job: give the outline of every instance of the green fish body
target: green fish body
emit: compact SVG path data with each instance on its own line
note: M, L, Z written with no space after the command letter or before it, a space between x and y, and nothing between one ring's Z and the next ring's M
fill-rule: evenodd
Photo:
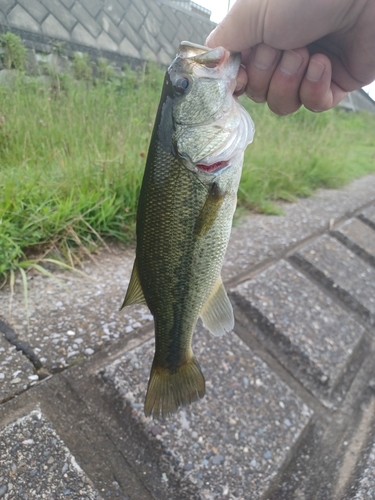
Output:
M221 47L213 50L183 41L176 59L168 69L150 146L138 205L136 258L124 305L146 303L155 319L155 353L145 403L145 415L163 417L204 396L206 382L191 349L191 341L198 318L202 318L203 324L217 337L233 329L234 323L232 308L220 277L222 264L229 238L242 166L244 149L253 137L253 126L249 116L232 95L240 59L238 54L233 55Z

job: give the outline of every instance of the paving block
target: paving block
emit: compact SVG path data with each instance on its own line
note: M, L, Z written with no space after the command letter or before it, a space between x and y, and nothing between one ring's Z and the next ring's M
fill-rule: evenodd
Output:
M43 4L63 25L68 31L71 31L78 21L75 18L59 0L40 0Z
M29 31L33 33L40 33L40 28L39 24L24 8L17 4L10 12L7 17L9 25L25 31Z
M133 28L137 31L138 31L143 22L144 18L137 8L132 4L131 4L126 14L126 19Z
M147 4L147 7L143 0L138 0L135 2L132 3L136 6L136 8L143 17L144 18L146 17L149 11L149 8Z
M335 294L350 307L357 312L370 324L374 324L375 318L375 268L365 262L332 237L325 235L312 243L295 254L294 259L300 265L305 268L307 272L323 283L331 292Z
M76 275L71 272L58 272L54 275L60 280L60 284L45 276L37 275L31 276L28 282L30 327L27 327L27 315L20 279L16 281L15 291L11 313L9 311L9 290L5 286L0 292L0 313L8 324L13 327L20 339L27 342L37 353L45 368L52 370L61 369L78 360L89 356L106 344L130 333L149 322L153 318L145 306L131 306L119 311L128 284L133 263L133 252L115 254L107 253L102 256L100 265L90 262L85 262L86 277Z
M140 58L140 53L127 38L124 38L124 39L119 46L119 50L120 54L127 56L136 58Z
M124 14L125 10L123 6L119 4L116 0L107 0L103 7L103 12L105 12L115 25L119 24Z
M144 23L140 28L138 32L139 32L140 36L145 42L150 51L154 54L155 54L159 51L160 47L160 45L156 39L149 32Z
M146 4L147 8L151 11L155 18L161 23L162 23L164 19L164 15L161 9L161 4L157 2L154 1L156 0L146 0Z
M109 16L107 16L105 12L100 12L97 18L97 20L99 24L106 33L114 40L116 44L120 44L121 42L124 38L124 34L114 23Z
M143 24L148 31L151 35L156 41L161 31L162 22L161 22L150 12L149 12L145 19Z
M95 38L93 38L91 34L79 23L78 22L71 33L71 37L73 41L79 44L91 47L97 48L97 42Z
M96 17L100 11L103 7L104 1L102 0L80 0L80 2L93 17Z
M118 48L118 44L104 31L102 31L102 32L97 39L97 44L98 48L104 50L112 52L117 52Z
M91 9L87 10L83 6L83 5L78 2L76 2L71 9L71 12L76 18L94 38L97 38L101 31L101 28L94 17L92 13Z
M61 0L61 1L65 6L68 9L70 9L73 4L74 4L75 0Z
M312 415L312 411L271 371L269 367L252 352L233 332L217 339L199 327L193 342L193 350L205 375L207 393L205 397L164 420L153 420L144 416L143 406L154 349L153 339L130 351L100 372L102 379L116 389L117 394L131 410L131 418L135 425L141 425L151 441L164 450L162 460L166 465L163 476L166 483L171 475L199 490L199 494L190 498L238 498L255 500L264 498L269 487L290 457Z
M365 209L361 214L364 217L375 225L375 205L371 205L371 206Z
M124 33L126 38L123 40L129 40L132 45L138 50L140 50L143 44L143 41L137 32L132 27L129 23L127 19L127 16L125 16L120 23L119 27L123 33Z
M351 318L349 314L324 293L321 289L285 261L281 261L270 267L252 279L243 283L232 290L231 297L255 327L252 332L292 375L298 379L325 404L329 404L332 394L342 381L343 376L361 343L365 329Z
M16 0L0 0L0 9L3 13L7 13L9 10L13 8L16 3Z
M349 238L360 246L370 254L375 256L375 232L364 223L357 219L352 219L339 228L339 232L340 232Z
M157 55L157 56L159 63L167 67L170 65L171 59L170 55L166 53L164 49L162 47Z
M178 26L175 25L171 23L168 19L169 18L165 18L162 25L161 32L166 39L167 40L167 44L170 48L170 44L172 43L177 32Z
M162 48L160 49L163 50L169 57L169 61L168 66L171 62L175 58L178 47L173 47L169 41L167 39L162 32L159 36L158 40Z
M177 36L179 38L179 42L183 40L188 40L190 41L192 39L190 35L193 29L189 19L188 21L185 13L177 12L176 15L178 20L177 23L179 26L176 37ZM179 43L178 44L177 48L179 45Z
M52 38L65 40L70 41L70 35L68 31L64 27L51 13L41 25L42 30L44 34Z
M69 500L97 500L102 499L91 481L82 470L71 453L59 437L50 423L39 410L35 410L0 430L0 455L1 459L0 478L0 497L4 500L19 499L38 500L44 498L63 498Z
M143 60L152 61L156 63L158 62L157 56L153 50L145 43L144 42L140 50L141 58Z
M39 377L35 373L34 367L27 357L22 354L21 352L16 350L16 346L13 345L4 338L4 334L0 330L0 403L22 392L39 380ZM0 469L0 476L1 474L1 467Z
M370 226L359 219L351 219L341 226L338 230L331 233L333 235L348 248L359 256L364 260L375 267L375 231Z
M24 8L36 21L40 23L41 22L45 19L48 13L48 10L37 0L18 0L18 4L22 5Z
M161 4L161 10L165 18L167 18L172 24L173 25L177 25L177 27L179 23L177 18L176 16L177 10L172 7L171 9L171 7L164 4Z

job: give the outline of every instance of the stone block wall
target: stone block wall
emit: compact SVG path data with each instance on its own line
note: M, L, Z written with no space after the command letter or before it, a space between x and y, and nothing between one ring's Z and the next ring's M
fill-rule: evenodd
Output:
M64 47L68 54L76 51L89 53L94 57L105 57L111 60L134 62L142 60L148 60L167 66L174 57L180 42L186 40L201 44L215 25L209 19L164 0L0 0L0 32L11 31L21 37L25 46L37 52L51 53L56 46L64 41Z

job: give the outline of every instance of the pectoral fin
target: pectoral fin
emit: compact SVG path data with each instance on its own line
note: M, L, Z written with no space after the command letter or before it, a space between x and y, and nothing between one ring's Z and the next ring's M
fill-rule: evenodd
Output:
M204 305L200 313L201 318L205 327L215 336L221 336L233 329L234 325L234 321L233 310L222 281L220 276L211 294Z
M133 267L132 273L129 284L124 301L120 309L120 311L123 307L134 304L141 304L147 305L140 282L139 277L137 260L135 260Z
M201 210L195 225L194 232L195 237L201 237L205 235L209 230L212 226L217 217L220 208L223 202L226 193L221 190L217 183L213 183L209 191L204 204Z

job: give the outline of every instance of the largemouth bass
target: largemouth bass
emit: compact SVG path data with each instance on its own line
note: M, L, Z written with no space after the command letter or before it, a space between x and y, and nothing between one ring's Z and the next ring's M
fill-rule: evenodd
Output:
M213 49L182 41L177 55L167 71L148 153L137 213L137 239L136 258L123 306L136 303L147 304L154 318L155 328L155 352L144 407L146 416L163 417L205 395L205 380L191 347L192 336L199 316L205 325L216 337L232 330L234 325L233 311L221 279L221 269L230 234L245 147L252 141L254 128L251 118L233 95L241 55L232 53L221 47Z

